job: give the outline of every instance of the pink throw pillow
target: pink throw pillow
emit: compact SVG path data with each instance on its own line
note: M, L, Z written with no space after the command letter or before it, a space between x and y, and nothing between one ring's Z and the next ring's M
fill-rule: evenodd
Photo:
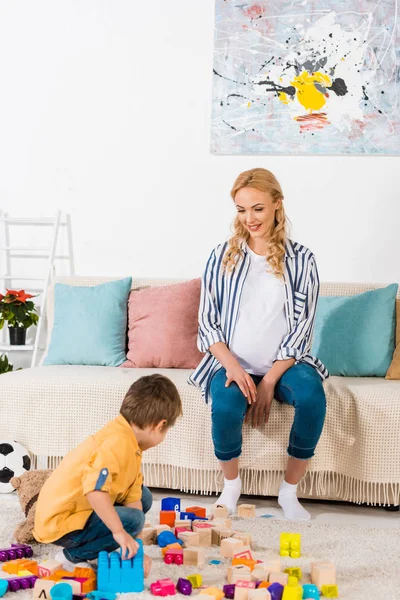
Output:
M200 362L204 355L197 349L198 315L201 282L199 278L186 282L131 291L128 302L128 320L129 336L127 359L121 366L135 368L177 368L194 369Z

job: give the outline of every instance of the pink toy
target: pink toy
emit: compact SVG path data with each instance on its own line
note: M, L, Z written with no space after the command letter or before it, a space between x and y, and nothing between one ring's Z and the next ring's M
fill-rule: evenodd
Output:
M165 554L164 559L164 563L167 564L171 564L173 563L178 565L182 565L183 563L183 551L179 549L171 549Z
M153 595L160 596L175 595L176 591L175 586L172 580L168 578L164 579L158 580L150 585L150 590Z

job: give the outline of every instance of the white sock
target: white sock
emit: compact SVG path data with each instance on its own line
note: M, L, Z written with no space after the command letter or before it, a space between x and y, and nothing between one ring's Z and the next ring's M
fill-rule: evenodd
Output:
M227 508L230 514L235 513L237 504L241 493L241 479L238 474L238 477L232 480L228 480L224 477L224 487L222 492L216 503L217 504L224 504Z
M94 568L87 562L85 562L73 563L66 558L63 550L61 550L55 555L54 559L59 562L62 563L64 570L69 571L73 571L76 567L85 568Z
M285 518L295 521L305 521L311 519L310 513L302 507L297 498L297 484L290 484L283 480L279 488L278 503L283 510Z

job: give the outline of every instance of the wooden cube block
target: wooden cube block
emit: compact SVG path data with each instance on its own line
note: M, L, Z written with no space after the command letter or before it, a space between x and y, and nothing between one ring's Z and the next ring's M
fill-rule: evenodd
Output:
M231 530L232 528L232 522L231 518L223 518L219 517L221 518L216 518L210 521L213 527L223 529L227 529Z
M253 557L250 546L243 545L243 546L238 549L238 551L234 551L233 556L233 557L238 559L253 560ZM238 539L233 537L232 539Z
M320 589L321 589L323 585L336 585L336 570L334 565L328 561L319 561L317 562L311 563L311 582L315 585Z
M252 581L244 580L239 580L236 584L234 598L234 600L249 600L249 592L250 590L254 590L256 586L256 583Z
M55 581L41 579L37 579L34 586L33 595L34 600L51 600L50 589L55 585Z
M216 600L222 600L223 597L224 599L224 593L220 588L214 587L208 587L201 592L201 594L206 594L211 596Z
M187 547L183 549L184 565L197 566L203 566L205 563L205 552L204 548Z
M200 546L208 547L212 545L212 533L213 527L209 523L205 522L198 522L193 525L193 531L199 534L199 542Z
M155 527L156 531L156 537L163 531L172 531L171 527L170 527L167 525L163 524Z
M40 578L52 575L54 573L58 570L62 569L62 564L58 561L51 559L43 561L42 562L38 564L38 577Z
M264 581L268 580L268 577L269 573L264 563L259 563L254 566L254 568L251 572L251 576L253 581Z
M242 518L254 518L256 515L256 506L251 504L243 504L238 506L237 511L237 515Z
M151 545L156 544L157 540L157 529L151 526L149 527L144 527L142 531L142 536L143 545Z
M249 590L249 594L248 596L249 600L271 600L271 596L267 588L263 587L264 588L258 588L253 590Z
M215 518L226 518L229 516L229 512L227 507L223 504L216 504L212 506L211 511L211 515Z
M191 520L183 520L177 519L175 522L175 528L180 528L178 529L184 528L191 531L192 529L192 524Z
M165 524L172 528L175 526L176 515L175 511L160 511L159 518L159 523L161 524Z
M280 558L275 558L277 559L269 559L264 562L265 567L268 575L272 572L281 572L281 562Z
M251 581L251 572L249 567L242 565L237 565L235 566L229 566L227 575L228 583L231 584L236 584L239 580L245 581L243 580Z
M187 531L187 530L179 533L177 537L184 543L184 547L189 547L191 546L195 547L200 545L200 540L199 533L197 532Z
M222 540L228 538L232 537L231 535L232 531L228 529L224 529L214 528L212 530L212 544L220 546Z
M269 582L272 583L279 583L284 586L288 583L289 577L290 576L286 573L279 572L271 572L269 576Z
M198 517L202 518L206 518L206 510L204 507L194 506L192 507L188 507L186 510L186 512L190 512L195 514Z
M237 539L230 537L232 538L226 538L221 541L221 555L227 558L232 558L235 553L244 546L242 540Z
M245 546L247 546L251 547L251 543L252 539L251 534L243 532L238 532L234 533L232 537L233 537L236 539L241 539L243 542Z

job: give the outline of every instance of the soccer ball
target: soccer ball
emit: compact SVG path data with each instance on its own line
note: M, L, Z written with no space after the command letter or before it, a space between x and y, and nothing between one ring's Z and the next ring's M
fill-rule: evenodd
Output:
M14 491L13 486L9 483L12 477L18 477L31 468L31 460L27 451L22 445L14 441L4 440L0 440L0 493L8 493Z

